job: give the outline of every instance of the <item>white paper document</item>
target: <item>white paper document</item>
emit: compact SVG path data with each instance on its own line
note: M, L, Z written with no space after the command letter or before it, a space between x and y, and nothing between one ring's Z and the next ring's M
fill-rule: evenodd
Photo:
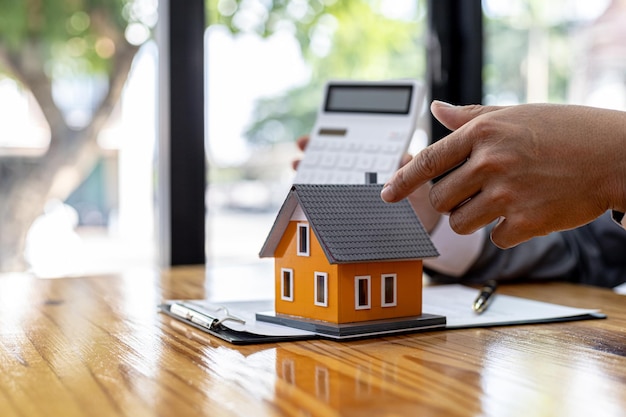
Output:
M472 310L472 305L478 293L476 289L456 284L448 285L425 287L423 291L423 311L433 314L445 315L447 320L446 328L464 328L515 324L538 323L589 318L604 318L598 309L586 309L576 308L495 293L488 309L481 314L477 314Z
M442 329L452 329L565 321L606 318L599 310L576 308L495 293L487 310L480 314L474 312L472 305L478 293L477 289L455 284L450 285L430 286L423 288L423 313L446 317L445 327L438 325ZM160 306L161 311L186 323L233 343L254 343L304 339L316 337L316 333L282 325L256 321L256 313L271 311L273 307L273 300L264 300L220 303L206 300L169 300Z

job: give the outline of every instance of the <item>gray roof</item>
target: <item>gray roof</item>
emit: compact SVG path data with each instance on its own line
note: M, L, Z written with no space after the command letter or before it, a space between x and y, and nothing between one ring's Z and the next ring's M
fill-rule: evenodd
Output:
M330 264L391 260L407 260L438 256L437 251L409 203L406 199L398 203L390 204L383 202L379 195L383 185L337 185L297 184L292 187L260 252L260 257L272 257L281 238L295 210L299 205L323 248Z

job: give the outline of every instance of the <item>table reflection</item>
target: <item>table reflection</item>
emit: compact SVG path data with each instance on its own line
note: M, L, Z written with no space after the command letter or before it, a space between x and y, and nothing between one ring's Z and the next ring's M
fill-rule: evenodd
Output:
M482 405L487 415L500 416L518 416L539 415L536 410L542 410L541 415L550 416L556 415L579 416L599 415L608 416L623 416L626 405L621 397L620 389L611 379L610 365L596 348L592 340L581 340L580 334L567 331L566 327L558 324L547 325L550 329L525 326L515 331L499 332L495 331L487 347L486 358L481 376L481 385L485 393ZM555 398L576 398L577 402L561 401L554 401ZM557 327L562 327L562 331L558 331Z

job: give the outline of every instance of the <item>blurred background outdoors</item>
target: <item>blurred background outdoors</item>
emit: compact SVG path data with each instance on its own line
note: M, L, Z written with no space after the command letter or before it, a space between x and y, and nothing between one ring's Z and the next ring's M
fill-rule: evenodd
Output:
M28 271L43 277L91 274L156 266L155 221L155 150L158 53L154 38L158 7L157 0L121 0L106 2L92 0L24 1L0 0L0 272ZM426 2L421 0L294 0L283 3L259 0L207 0L207 25L205 40L208 185L207 192L207 262L211 265L259 264L257 255L292 181L291 161L298 156L293 140L311 130L325 81L332 78L371 79L426 78ZM484 103L505 105L529 102L573 103L626 110L626 0L514 0L508 1L484 0ZM410 151L417 151L429 142L425 112Z

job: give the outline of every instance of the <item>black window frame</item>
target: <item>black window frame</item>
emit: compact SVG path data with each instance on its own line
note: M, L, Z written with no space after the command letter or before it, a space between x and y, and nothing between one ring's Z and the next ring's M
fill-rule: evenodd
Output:
M205 202L207 178L207 168L204 141L205 136L204 59L205 0L187 0L183 1L159 0L159 20L157 28L157 41L159 49L159 103L157 191L158 219L158 253L161 266L206 264L206 211Z

